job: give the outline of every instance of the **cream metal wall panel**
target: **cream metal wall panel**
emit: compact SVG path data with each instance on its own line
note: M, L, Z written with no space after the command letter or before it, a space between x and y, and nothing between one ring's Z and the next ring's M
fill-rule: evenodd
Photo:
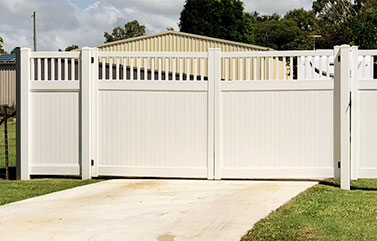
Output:
M301 91L270 91L222 92L222 135L221 139L222 165L221 177L226 178L282 178L286 177L295 178L306 178L329 177L333 176L332 109L332 91L305 90Z
M207 52L209 48L220 48L224 52L236 52L253 51L270 50L267 48L229 41L201 36L174 32L169 32L162 34L149 36L145 36L134 39L105 44L98 47L101 51L125 51L142 52L146 51L151 52ZM239 46L244 45L246 46Z
M11 69L6 68L8 69L0 69L0 105L5 105L14 106L16 103L16 71Z
M79 94L76 92L32 92L30 98L31 113L30 118L30 155L30 166L32 174L47 174L46 172L51 175L56 174L79 174L79 119L78 115L79 111ZM58 169L59 171L52 172L51 169Z

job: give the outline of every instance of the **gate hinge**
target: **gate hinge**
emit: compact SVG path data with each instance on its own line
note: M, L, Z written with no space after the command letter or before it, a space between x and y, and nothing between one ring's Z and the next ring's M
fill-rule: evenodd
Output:
M91 57L91 62L93 65L94 61L94 57Z
M91 166L94 166L94 160L92 158L91 162Z
M338 161L338 168L341 168L341 163L342 162Z

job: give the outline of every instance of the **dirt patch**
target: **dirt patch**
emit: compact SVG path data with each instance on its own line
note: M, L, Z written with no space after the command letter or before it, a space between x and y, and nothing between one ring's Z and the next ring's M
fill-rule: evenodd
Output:
M175 240L175 236L174 235L164 234L165 235L161 235L158 237L158 241L173 241Z
M323 236L322 236L317 233L315 229L309 227L305 227L300 233L301 236L306 240L322 240L323 238Z

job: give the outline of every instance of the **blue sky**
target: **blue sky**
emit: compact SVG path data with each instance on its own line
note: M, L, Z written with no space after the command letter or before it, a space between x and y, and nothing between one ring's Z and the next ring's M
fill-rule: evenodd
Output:
M76 44L82 47L87 46L92 47L103 43L104 39L103 34L105 31L110 32L116 26L122 26L129 21L136 19L142 24L146 25L147 33L151 34L165 31L168 26L178 30L179 15L186 0L0 0L0 35L5 41L5 48L8 52L17 46L24 47L32 47L32 18L30 17L33 11L37 11L38 17L38 46L39 50L56 50L60 48L64 49L67 45ZM257 11L263 14L270 14L274 13L285 14L289 9L300 8L311 9L312 0L244 0L246 11Z

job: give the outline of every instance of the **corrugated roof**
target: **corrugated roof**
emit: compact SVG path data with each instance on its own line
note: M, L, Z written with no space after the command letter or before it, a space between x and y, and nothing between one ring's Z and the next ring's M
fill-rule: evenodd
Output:
M0 63L16 63L16 56L12 54L8 55L0 55Z
M233 41L221 39L210 37L199 35L194 34L175 31L167 31L167 32L155 34L154 35L142 36L115 41L107 43L97 46L98 48L124 43L140 40L144 39L153 38L157 37L171 34L179 36L189 37L194 38L211 41L228 44L237 45L241 47L245 47L250 48L262 50L274 50L271 48L265 47L249 44Z

